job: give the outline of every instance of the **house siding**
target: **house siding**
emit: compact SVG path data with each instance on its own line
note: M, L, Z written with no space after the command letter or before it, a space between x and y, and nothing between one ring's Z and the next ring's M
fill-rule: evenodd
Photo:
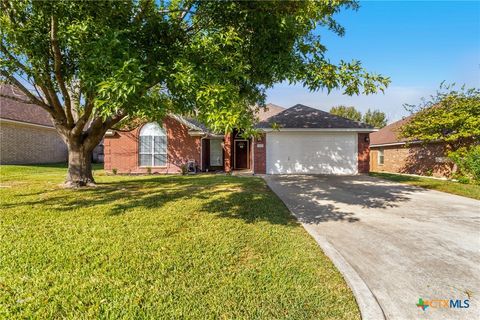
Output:
M200 168L201 154L201 137L189 135L189 128L172 118L168 117L162 123L167 135L167 165L164 167L151 167L151 173L177 173L181 172L181 165L189 160L195 160ZM115 168L119 173L148 173L148 168L139 166L139 160L138 156L140 127L128 132L117 132L112 136L105 137L104 144L104 152L105 170L110 171Z
M374 172L383 172L402 173L422 175L431 175L437 177L449 177L452 171L453 164L446 160L446 149L444 144L440 143L432 143L425 145L421 144L411 145L407 147L406 145L388 146L383 147L371 146L370 170ZM378 164L378 157L379 149L384 149L384 165Z
M370 152L369 133L358 133L358 144L357 157L358 173L369 173L370 169Z
M66 162L68 153L66 145L53 127L51 128L35 126L27 123L11 123L3 121L0 124L0 164L33 164Z

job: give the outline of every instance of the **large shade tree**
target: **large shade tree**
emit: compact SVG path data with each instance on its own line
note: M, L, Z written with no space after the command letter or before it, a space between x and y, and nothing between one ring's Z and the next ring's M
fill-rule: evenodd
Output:
M383 76L366 72L358 61L331 63L325 56L326 48L320 41L320 30L329 29L342 37L344 30L334 19L334 14L345 8L358 9L355 1L190 1L186 0L172 1L134 0L126 1L53 1L1 0L0 15L1 42L0 47L0 80L12 84L24 93L24 97L15 97L26 103L36 104L48 112L52 118L56 129L67 145L69 150L67 185L80 186L93 183L90 161L92 151L109 128L115 128L135 119L159 119L170 113L189 114L197 117L213 129L228 131L235 127L249 130L252 126L252 105L262 106L265 98L265 89L278 82L300 83L312 90L343 88L346 94L371 94L384 89L389 80Z

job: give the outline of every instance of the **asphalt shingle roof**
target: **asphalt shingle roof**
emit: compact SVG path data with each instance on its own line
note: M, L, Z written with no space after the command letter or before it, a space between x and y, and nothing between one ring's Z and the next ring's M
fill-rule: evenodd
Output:
M258 119L258 121L263 121L285 110L286 109L282 107L271 103L267 103L266 108L260 108L256 114L256 116Z
M0 118L47 126L53 127L53 124L48 112L43 109L39 106L32 104L27 104L1 96L0 99ZM0 95L6 95L21 99L28 100L28 99L22 92L10 85L1 84L0 87Z
M261 122L256 125L257 128L271 128L275 123L280 128L316 128L327 129L331 128L342 129L373 129L373 127L364 123L355 121L345 118L320 110L303 105L298 104L281 112Z
M409 122L412 117L408 117L390 124L384 127L377 132L372 133L370 136L370 145L379 145L383 144L398 143L405 142L408 140L399 136L400 127Z

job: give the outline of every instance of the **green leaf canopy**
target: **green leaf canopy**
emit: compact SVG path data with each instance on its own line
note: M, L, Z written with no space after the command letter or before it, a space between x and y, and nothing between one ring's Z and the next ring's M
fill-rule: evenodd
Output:
M312 90L343 88L346 94L374 93L385 88L389 81L386 77L366 72L358 61L332 63L325 57L326 47L321 43L320 30L329 29L342 37L344 30L334 19L334 14L345 8L358 9L355 1L86 1L44 1L6 0L1 2L0 25L1 31L0 78L28 92L28 101L40 105L51 114L60 133L72 137L88 133L100 133L123 120L138 117L161 117L171 112L194 115L215 130L230 130L234 127L250 128L252 124L252 105L263 106L266 89L279 82L300 83Z

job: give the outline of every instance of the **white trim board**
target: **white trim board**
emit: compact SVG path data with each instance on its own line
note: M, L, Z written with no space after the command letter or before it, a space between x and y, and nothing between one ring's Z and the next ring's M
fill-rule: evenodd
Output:
M421 141L412 141L408 142L397 142L393 143L377 144L370 144L370 147L373 148L378 147L393 146L397 146L409 144L419 144L424 143Z
M281 132L350 132L365 133L369 133L378 131L378 129L372 129L350 128L281 128L277 129L269 128L259 128L259 130L266 132L280 131Z
M44 125L31 123L27 122L20 121L16 120L12 120L3 118L0 118L0 122L10 123L23 125L28 126L44 128L49 129L56 131L55 127L51 126Z

